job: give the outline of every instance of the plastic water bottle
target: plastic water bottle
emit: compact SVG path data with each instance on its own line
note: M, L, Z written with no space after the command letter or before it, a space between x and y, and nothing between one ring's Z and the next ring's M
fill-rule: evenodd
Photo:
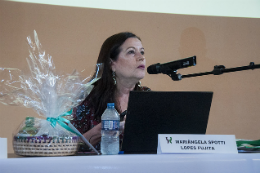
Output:
M108 103L107 106L107 108L102 115L101 119L102 121L101 140L101 153L107 155L111 155L120 153L119 152L119 133L120 117L114 106L114 103Z

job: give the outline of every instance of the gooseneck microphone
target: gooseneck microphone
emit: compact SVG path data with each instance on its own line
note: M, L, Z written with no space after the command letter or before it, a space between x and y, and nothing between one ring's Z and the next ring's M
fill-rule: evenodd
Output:
M192 57L185 58L180 60L170 62L162 64L159 63L151 65L147 68L147 72L150 74L156 74L161 73L166 74L170 74L178 69L184 68L197 65L196 64L196 56L192 56Z
M151 65L147 68L147 72L150 74L156 74L161 73L166 74L170 77L175 81L179 81L183 79L184 78L194 77L208 75L210 74L219 75L224 73L233 72L245 70L260 68L260 64L256 64L255 66L254 62L250 62L249 66L245 66L232 68L226 69L224 65L215 65L213 71L200 73L189 74L185 75L177 74L177 70L183 68L184 68L197 65L196 64L196 56L192 56L192 57L187 58L162 64L159 63Z

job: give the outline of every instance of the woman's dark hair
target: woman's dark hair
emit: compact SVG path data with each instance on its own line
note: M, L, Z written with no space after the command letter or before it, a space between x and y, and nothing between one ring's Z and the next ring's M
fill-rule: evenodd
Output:
M115 99L115 95L116 85L115 85L112 77L111 60L116 61L121 50L120 48L123 43L129 38L138 38L141 42L141 39L134 34L130 32L122 32L117 34L116 34L106 39L101 48L97 62L97 63L101 63L103 64L102 77L94 84L94 88L93 89L87 98L89 101L90 106L94 107L95 115L95 119L96 119L100 120L102 114L105 110L107 106L107 103L115 103L115 107L120 113L125 110L120 109L119 105ZM135 85L135 90L139 90L139 85Z

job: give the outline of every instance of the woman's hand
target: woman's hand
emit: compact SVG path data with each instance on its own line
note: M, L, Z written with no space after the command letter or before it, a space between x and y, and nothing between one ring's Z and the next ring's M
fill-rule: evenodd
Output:
M96 144L101 141L101 132L102 126L100 122L99 124L94 127L82 135L93 145L97 145ZM119 131L120 129L120 134L124 131L126 116L124 116L124 120L120 122L120 126Z
M96 144L101 141L101 129L102 127L100 122L99 124L94 127L82 135L93 145L97 145Z

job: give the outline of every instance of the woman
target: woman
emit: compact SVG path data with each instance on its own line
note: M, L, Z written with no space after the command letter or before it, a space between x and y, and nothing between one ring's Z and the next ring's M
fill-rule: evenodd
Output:
M73 119L71 122L85 137L96 149L100 150L101 132L101 116L107 107L107 103L115 103L115 107L120 114L126 110L127 110L128 100L130 91L134 90L141 91L149 91L149 88L140 86L140 81L145 75L145 65L146 63L144 55L144 50L140 38L129 32L123 32L114 35L105 40L101 48L97 63L103 63L103 68L102 77L95 83L92 91L82 104L73 109Z

